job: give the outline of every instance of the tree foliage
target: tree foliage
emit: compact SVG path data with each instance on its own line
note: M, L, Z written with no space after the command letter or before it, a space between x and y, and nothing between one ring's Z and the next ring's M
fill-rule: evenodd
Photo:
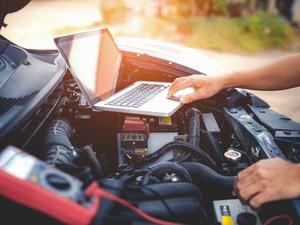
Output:
M287 8L291 7L293 0L286 1L282 0L160 0L164 3L160 7L171 7L176 8L177 15L186 16L190 15L195 16L199 15L203 16L220 15L229 17L244 16L251 15L258 10L262 11L266 11L271 14L277 14L278 10L283 7Z

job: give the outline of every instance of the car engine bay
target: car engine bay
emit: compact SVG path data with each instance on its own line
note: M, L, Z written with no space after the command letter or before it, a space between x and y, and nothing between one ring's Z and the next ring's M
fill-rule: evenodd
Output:
M230 213L236 222L238 216L244 213L255 218L255 224L262 224L274 215L287 214L295 221L299 221L295 200L275 202L267 205L258 212L253 211L250 207L241 203L232 193L235 176L242 170L261 159L280 157L299 164L300 158L300 124L270 109L266 103L254 95L244 90L228 89L209 99L195 102L184 106L169 118L95 111L87 104L71 74L68 70L55 88L50 88L44 99L37 104L16 128L1 133L1 149L8 145L13 145L82 181L84 187L95 181L102 187L124 198L152 216L182 224L221 224L223 214ZM122 64L118 90L119 90L138 80L161 81L172 82L175 78L201 72L155 57L128 52L124 52L127 61ZM46 63L52 67L62 62L56 51L38 52L28 50L26 60L19 62L24 68L32 67L34 63ZM105 224L131 224L135 216L125 209L114 206ZM0 115L4 117L10 109L12 98L3 94L0 101L2 111ZM33 95L27 102L36 100ZM15 111L15 121L20 111ZM140 220L133 224L144 224ZM4 56L3 63L8 60ZM253 224L241 222L237 224Z

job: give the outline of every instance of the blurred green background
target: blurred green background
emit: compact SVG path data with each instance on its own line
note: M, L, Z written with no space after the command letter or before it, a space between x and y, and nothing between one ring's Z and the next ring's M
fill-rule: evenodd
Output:
M20 19L28 30L21 33L21 37L29 31L35 36L46 29L54 35L58 35L101 26L110 26L115 36L127 36L144 37L165 40L197 48L204 48L218 51L248 54L261 52L270 49L275 49L287 51L296 51L300 49L300 38L298 26L300 22L300 0L34 0L24 9L31 13L22 15L18 13L19 17L14 20L6 21L13 26Z
M136 25L135 30L128 30L126 26L121 32L121 34L134 35L159 38L165 40L179 42L192 47L201 48L206 48L221 51L252 53L275 48L280 49L295 50L299 49L299 39L298 32L295 20L293 16L293 7L296 1L268 0L264 1L260 0L164 0L132 1L141 5L130 5L130 1L122 0L102 0L100 7L104 24L113 24L124 23L124 18Z

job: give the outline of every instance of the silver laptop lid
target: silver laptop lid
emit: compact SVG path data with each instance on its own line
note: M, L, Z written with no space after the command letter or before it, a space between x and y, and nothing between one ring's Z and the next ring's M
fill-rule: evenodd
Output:
M115 91L122 59L122 54L113 39L112 36L107 28L100 29L56 38L54 40L60 52L64 58L73 76L80 88L89 104L94 107L94 104L111 96Z

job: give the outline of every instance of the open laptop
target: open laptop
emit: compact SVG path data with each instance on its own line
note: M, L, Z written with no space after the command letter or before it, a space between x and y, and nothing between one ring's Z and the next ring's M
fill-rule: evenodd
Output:
M101 28L101 29L59 37L54 39L59 51L67 64L74 78L81 90L89 105L96 110L108 111L148 115L165 117L170 116L181 106L180 102L172 100L167 98L168 89L171 83L159 82L138 81L120 91L115 93L119 75L120 66L123 59L122 53L118 48L107 28Z

